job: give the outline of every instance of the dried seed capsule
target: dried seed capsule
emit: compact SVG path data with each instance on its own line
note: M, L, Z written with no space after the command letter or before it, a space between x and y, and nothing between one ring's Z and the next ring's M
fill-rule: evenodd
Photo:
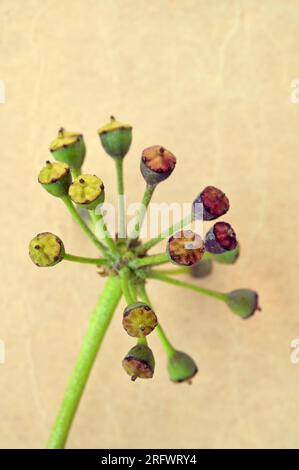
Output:
M236 248L232 250L219 254L215 255L213 255L213 260L219 263L224 264L234 264L237 260L239 258L240 252L240 245L238 244Z
M253 315L257 310L261 310L258 304L258 295L255 291L248 289L239 289L229 292L228 297L227 304L232 311L234 313L244 319L246 319Z
M214 226L210 228L205 237L205 249L209 252L214 254L218 254L223 253L227 251L234 250L237 246L237 242L236 235L231 225L225 222L217 222Z
M225 214L229 209L229 201L225 194L219 189L213 186L207 186L196 198L193 203L193 212L195 219L212 220L217 218Z
M143 344L136 344L128 353L122 362L123 367L127 373L127 374L131 376L131 380L135 380L138 378L145 379L153 377L155 365L155 360L153 354L151 350L147 345Z
M191 266L199 262L202 258L204 254L205 249L203 241L199 235L190 230L185 230L177 232L168 239L167 248L167 253L171 260L178 265Z
M103 203L105 198L104 185L101 179L94 175L82 174L75 179L69 188L69 195L73 202L79 206L79 207L83 207L89 210L95 209L97 205Z
M109 155L114 158L124 158L129 150L132 140L132 126L118 121L111 115L111 122L99 128L98 132L102 145L107 153Z
M53 155L56 160L67 164L72 169L80 169L83 163L85 157L86 151L85 143L82 134L76 133L67 132L63 127L58 132L58 136L51 142L50 147L50 151Z
M170 151L159 145L155 145L145 149L142 153L141 162L140 166L141 172L147 184L154 186L155 185L169 177L175 167L176 163L176 158Z
M213 264L211 259L203 259L203 260L196 264L191 267L191 276L195 278L201 278L207 276L212 272Z
M56 197L60 197L67 194L69 187L71 183L71 178L70 169L68 165L64 163L58 162L51 163L50 161L47 161L45 167L43 167L38 176L38 180L41 185L51 194Z
M140 302L136 302L127 306L124 311L123 316L123 326L126 331L130 336L137 337L142 337L147 335L151 333L157 324L157 318L154 312L151 307L144 303Z
M174 382L180 383L181 382L189 382L195 376L198 371L197 366L191 357L185 353L180 351L175 351L174 353L168 360L167 368L170 379Z
M60 238L53 234L49 232L45 232L37 235L30 241L29 246L29 255L34 264L35 264L39 267L51 267L57 264L63 259L65 252L63 243Z

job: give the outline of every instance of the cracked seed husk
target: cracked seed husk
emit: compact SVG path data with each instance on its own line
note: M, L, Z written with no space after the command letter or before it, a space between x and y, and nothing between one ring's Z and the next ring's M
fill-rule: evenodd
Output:
M196 198L193 203L193 216L197 219L206 221L215 219L225 214L229 209L229 201L227 197L224 192L217 188L213 186L207 186Z
M231 225L225 222L218 222L212 226L205 236L204 242L206 251L217 255L223 253L227 251L234 250L237 246L237 242L236 235Z

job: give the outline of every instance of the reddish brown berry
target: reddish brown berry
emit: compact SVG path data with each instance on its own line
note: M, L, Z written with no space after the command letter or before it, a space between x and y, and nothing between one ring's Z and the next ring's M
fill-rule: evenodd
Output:
M205 249L209 252L214 254L218 254L223 253L227 251L234 250L237 246L237 242L236 235L231 225L225 222L217 222L207 233L205 237Z
M167 252L172 261L177 264L187 266L191 266L199 262L202 258L205 250L204 243L201 237L197 234L190 230L186 230L177 232L169 238L167 245Z
M193 211L195 219L211 220L215 219L225 214L229 209L229 201L225 194L219 189L213 186L207 186L199 195L193 202Z
M151 185L155 185L164 180L171 174L175 167L176 163L176 158L170 151L159 145L155 145L145 149L142 153L140 170L147 184Z

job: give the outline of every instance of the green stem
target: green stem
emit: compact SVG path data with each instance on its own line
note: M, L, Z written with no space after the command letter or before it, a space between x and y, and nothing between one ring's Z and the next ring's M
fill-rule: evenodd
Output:
M108 263L107 262L105 259L94 258L78 256L69 254L70 253L65 253L64 258L62 259L69 261L86 264L100 265L104 265Z
M164 269L160 271L158 272L162 274L172 275L187 274L191 272L191 271L190 267L185 266L185 267L176 268L168 269Z
M123 167L123 158L116 158L115 163L117 179L118 204L119 213L118 228L118 238L126 238L126 226L125 207L124 190Z
M161 253L155 255L147 256L143 258L139 258L135 259L128 264L131 268L135 269L146 266L164 264L169 262L169 258L167 254L165 253Z
M174 354L176 350L175 349L170 342L165 333L160 323L155 328L156 333L158 337L161 342L167 356L170 357ZM140 297L142 301L146 303L147 305L151 306L151 303L144 285L143 283L139 288Z
M222 301L227 302L228 298L228 294L216 291L201 287L179 280L173 278L160 273L162 272L152 270L148 272L148 277L154 279L155 279L171 284L181 287L189 289L194 291L214 298Z
M93 210L89 212L91 212L91 216L95 226L95 230L98 230L100 233L100 237L105 240L106 243L110 250L113 254L117 254L117 249L114 240L112 239L110 234L104 221L103 215L101 214L96 214L95 210Z
M113 315L121 297L121 291L119 278L110 276L107 280L106 284L91 317L89 325L74 369L68 385L48 442L48 448L56 449L64 447L71 425L95 359Z
M72 178L73 180L78 177L81 173L81 168L72 168L71 171Z
M151 185L147 184L144 193L142 201L138 212L135 218L134 217L133 229L131 233L129 238L134 239L138 239L142 226L146 212L154 192L156 185Z
M157 244L164 239L167 238L175 232L179 230L184 228L187 225L191 223L192 219L192 215L190 214L176 223L169 227L164 231L162 232L156 237L143 244L136 248L136 253L138 254L142 254L146 252L151 248Z
M130 286L130 272L128 268L127 267L123 267L120 271L121 286L123 294L125 298L127 304L135 303L136 299Z
M73 218L78 224L84 232L97 248L104 254L106 253L106 249L104 245L98 240L94 234L89 228L77 211L68 195L66 195L61 198L64 203L71 214Z

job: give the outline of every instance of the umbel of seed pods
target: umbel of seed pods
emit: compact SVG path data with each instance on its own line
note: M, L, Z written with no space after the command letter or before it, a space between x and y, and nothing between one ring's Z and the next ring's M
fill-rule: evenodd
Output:
M82 173L82 165L85 159L86 147L82 134L68 132L62 127L49 147L55 162L46 161L38 176L38 181L47 192L63 201L81 227L102 252L106 272L113 272L119 276L118 270L128 263L130 243L127 244L128 250L123 251L123 247L118 240L111 239L103 222L101 213L95 212L105 200L104 185L100 178L91 174ZM235 232L229 223L218 220L207 232L203 239L191 230L180 230L172 234L168 240L166 251L169 260L176 265L188 268L194 278L205 276L212 271L212 261L228 264L234 263L240 254ZM160 336L164 334L153 309L147 302L129 302L123 313L123 327L129 336L136 338L137 344L131 348L122 361L123 367L132 380L149 378L153 377L155 366L154 356L147 342L147 336L156 329ZM174 154L161 145L154 145L143 150L140 163L141 173L146 183L146 190L143 203L147 206L157 185L169 177L177 164ZM48 231L35 236L29 243L29 254L32 261L39 267L52 267L64 259L74 260L75 256L67 254L61 239ZM111 121L99 129L98 133L104 149L117 163L121 162L129 150L132 140L132 126L117 121L111 116ZM229 200L221 190L213 186L206 186L195 199L192 206L192 220L201 218L205 221L212 221L226 214L229 209ZM190 381L197 372L197 365L189 355L173 348L169 344L167 369L171 380L175 382ZM242 318L250 318L259 307L257 292L246 289L238 289L224 295L226 303L233 313ZM99 241L89 227L78 215L75 206L89 210L91 221L99 221L106 245ZM140 255L133 249L129 255L135 259L146 256L146 251ZM142 216L136 223L137 239L142 221ZM138 271L131 271L139 281ZM119 187L119 193L123 193L123 188Z

